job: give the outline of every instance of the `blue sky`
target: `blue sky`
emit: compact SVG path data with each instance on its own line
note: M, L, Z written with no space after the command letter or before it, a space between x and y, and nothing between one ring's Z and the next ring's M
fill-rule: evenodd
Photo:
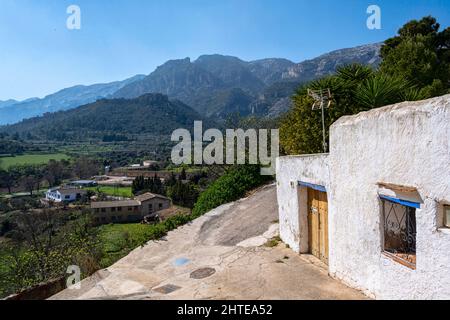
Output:
M101 0L0 0L0 100L42 97L68 86L121 80L136 74L149 74L157 66L170 59L190 57L194 59L203 54L218 53L237 56L245 60L250 60L269 57L283 57L298 62L335 49L382 41L391 36L408 20L432 14L444 27L450 24L450 0L312 0ZM382 30L369 30L366 26L367 15L366 10L371 3L380 6L382 15ZM81 30L70 30L66 29L67 7L76 3L81 9Z

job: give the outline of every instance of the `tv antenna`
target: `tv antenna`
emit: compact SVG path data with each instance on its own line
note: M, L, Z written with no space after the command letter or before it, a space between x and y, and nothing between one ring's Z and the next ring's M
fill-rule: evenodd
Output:
M323 143L323 147L325 154L327 151L327 146L325 130L325 121L324 110L325 108L329 109L332 103L332 97L331 92L329 88L326 89L322 89L316 90L309 89L307 90L308 96L312 97L314 99L314 103L312 107L312 110L321 110L322 114L322 125Z

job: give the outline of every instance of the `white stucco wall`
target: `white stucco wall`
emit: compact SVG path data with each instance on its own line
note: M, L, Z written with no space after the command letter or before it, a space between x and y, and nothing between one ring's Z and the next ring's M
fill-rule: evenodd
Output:
M301 204L295 196L296 191L290 190L288 181L308 177L318 180L311 182L327 186L329 206L329 239L330 243L329 270L331 275L379 299L433 299L450 298L450 232L442 229L442 204L450 204L450 95L419 102L406 102L339 119L330 129L330 155L322 156L324 168L318 169L320 157L287 157L279 159L277 165L278 195L280 203L280 235L294 250L301 251L295 246L301 236L297 216ZM393 261L382 254L382 223L379 196L379 182L415 187L423 204L416 212L417 230L416 253L418 258L415 271ZM328 176L322 172L329 172ZM326 179L320 183L321 178Z
M304 253L308 251L308 245L307 222L306 217L300 215L299 210L302 205L306 205L307 198L306 189L298 186L298 182L301 181L323 186L328 189L329 174L328 169L328 154L314 155L278 157L276 165L277 177L277 194L279 206L279 214L280 236L282 240L292 248L295 252Z

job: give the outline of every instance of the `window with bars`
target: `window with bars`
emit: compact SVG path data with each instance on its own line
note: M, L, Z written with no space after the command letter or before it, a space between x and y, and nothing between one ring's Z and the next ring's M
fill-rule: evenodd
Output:
M384 253L391 257L396 261L408 267L415 269L416 261L416 208L413 203L396 199L392 199L385 197L381 197L382 211L384 230Z
M450 228L450 205L444 205L444 227L449 228Z

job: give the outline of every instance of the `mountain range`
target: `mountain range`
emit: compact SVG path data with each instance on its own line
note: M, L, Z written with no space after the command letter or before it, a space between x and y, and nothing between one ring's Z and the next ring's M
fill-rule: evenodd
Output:
M47 113L40 117L29 118L13 125L0 127L0 131L17 133L29 139L35 138L58 141L83 141L105 137L114 137L118 136L127 138L147 135L151 136L170 135L175 128L191 128L195 120L202 120L205 127L210 127L214 124L211 120L207 119L185 104L178 100L170 100L166 95L158 94L145 94L136 98L128 99L101 99L89 104L70 110Z
M147 76L138 75L123 81L85 86L77 86L65 89L41 99L31 99L20 102L11 100L0 102L0 125L15 123L27 118L43 115L45 113L71 109L103 99L115 99L120 98L131 99L150 93L160 93L166 95L171 99L176 99L191 107L203 116L221 120L226 119L230 114L267 116L272 117L281 114L290 108L290 97L300 84L334 73L337 67L352 63L359 63L376 67L380 61L379 55L381 44L377 43L358 47L338 50L325 54L316 58L298 63L279 58L264 59L247 62L236 57L220 55L204 55L193 61L189 58L168 61Z
M17 101L12 99L8 99L10 100L2 101L0 99L0 109L6 107L13 105L19 102Z
M352 63L359 63L376 67L380 61L379 55L381 44L372 44L353 48L337 50L307 61L295 63L285 59L265 59L247 62L231 56L216 55L203 55L193 62L189 58L168 61L143 79L125 86L115 93L113 97L133 98L148 92L158 92L180 100L189 105L199 112L209 117L223 119L232 113L239 113L242 117L251 114L262 116L275 116L288 110L290 106L290 97L300 84L334 73L337 67Z
M138 75L125 80L102 84L97 84L85 86L79 85L64 89L49 95L41 99L37 98L33 98L22 101L9 100L0 103L0 125L14 123L21 121L21 120L41 115L48 112L53 112L72 109L88 103L94 102L99 99L110 97L117 91L123 87L134 82L142 80L146 76L142 75Z

